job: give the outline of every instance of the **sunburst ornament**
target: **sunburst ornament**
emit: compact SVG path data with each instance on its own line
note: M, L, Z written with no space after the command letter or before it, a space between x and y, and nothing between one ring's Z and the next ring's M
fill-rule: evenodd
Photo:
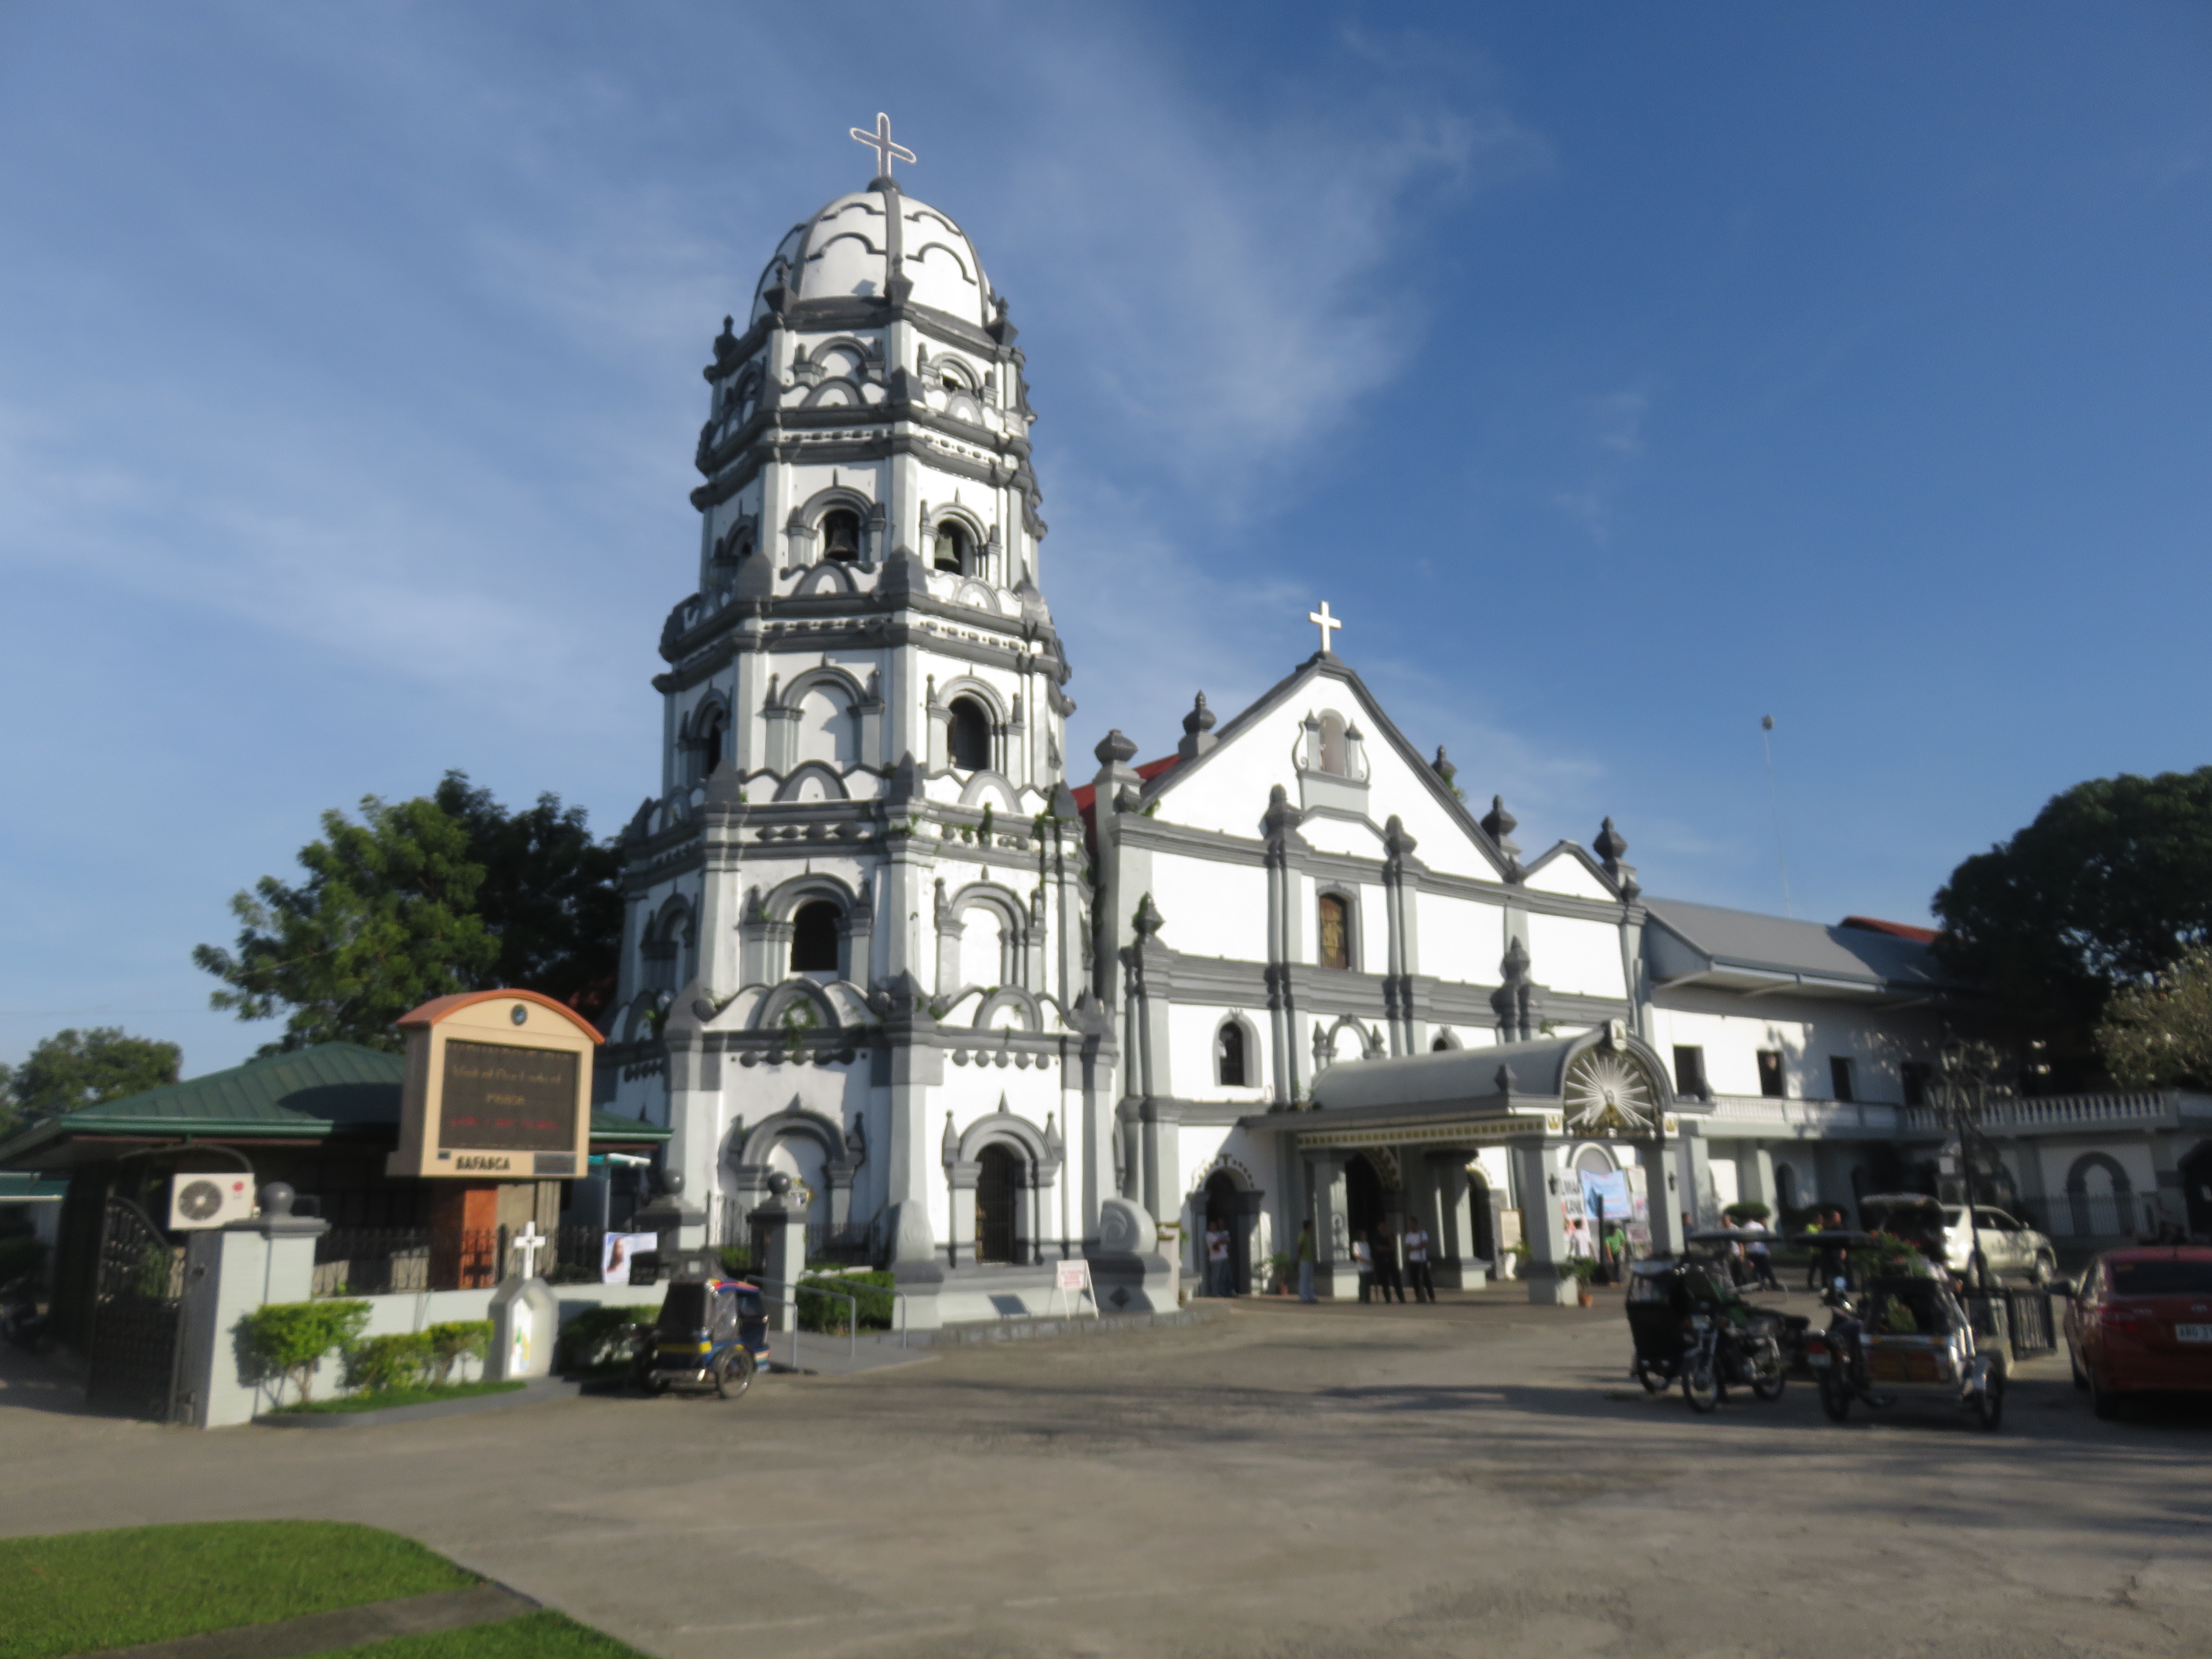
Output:
M1643 1067L1626 1052L1592 1046L1571 1062L1563 1094L1568 1128L1583 1133L1649 1133L1656 1117L1656 1093Z

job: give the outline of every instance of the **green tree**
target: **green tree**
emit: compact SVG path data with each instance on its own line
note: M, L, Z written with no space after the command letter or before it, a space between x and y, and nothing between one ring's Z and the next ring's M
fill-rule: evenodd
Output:
M532 808L510 813L459 771L449 771L438 787L434 799L467 831L471 858L486 871L476 907L500 946L491 983L540 991L593 1018L614 1000L623 912L619 881L623 859L617 842L600 842L591 836L583 807L563 808L558 796L543 793Z
M182 1053L178 1044L130 1036L118 1026L84 1030L66 1029L40 1042L24 1061L15 1066L0 1066L0 1134L25 1120L69 1112L179 1080Z
M1935 950L1947 969L1990 992L2022 1036L2045 1039L2061 1079L2081 1082L2097 1066L2096 1029L2109 1000L2121 989L2151 986L2189 950L2212 941L2212 766L2191 772L2092 780L2057 795L2009 841L1961 862L1934 901L1943 929Z
M472 860L465 826L432 799L419 798L394 804L368 796L356 824L335 809L321 815L325 837L300 850L308 878L295 886L267 876L230 903L241 925L235 953L205 945L194 948L194 962L225 982L210 1004L254 1021L289 1011L283 1037L261 1049L264 1055L335 1040L396 1050L401 1044L392 1022L413 1007L439 995L483 987L498 958L498 943L475 908L484 866Z
M2113 994L2097 1031L2098 1048L2108 1069L2123 1085L2138 1087L2173 1084L2212 1086L2212 948L2193 949L2148 985L2125 988Z
M392 1022L420 1002L453 992L505 987L538 990L594 1017L613 999L622 920L619 849L590 836L585 812L544 793L532 808L511 813L459 771L449 771L432 794L395 804L364 799L358 824L336 811L323 814L324 837L299 854L308 878L295 886L268 876L231 903L242 925L235 951L200 945L193 959L226 984L210 1000L248 1020L289 1013L285 1036L264 1054L338 1039L392 1049L400 1043Z

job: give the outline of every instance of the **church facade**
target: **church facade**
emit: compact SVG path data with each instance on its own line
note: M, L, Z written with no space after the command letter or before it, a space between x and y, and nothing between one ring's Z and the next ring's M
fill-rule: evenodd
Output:
M1356 1231L1419 1216L1438 1241L1443 1280L1474 1281L1526 1243L1532 1285L1547 1285L1593 1176L1656 1246L1738 1197L1781 1205L1847 1199L1878 1139L1941 1137L1910 1123L1949 994L1911 930L1824 927L1647 898L1613 825L1524 858L1504 803L1471 809L1442 750L1425 756L1328 642L1255 703L1223 723L1198 696L1178 745L1150 763L1116 730L1079 789L1065 751L1070 668L1050 611L1024 352L968 234L899 186L884 123L878 175L794 227L770 256L743 323L727 318L707 366L696 585L663 629L661 785L629 824L623 979L599 1078L601 1104L664 1126L696 1243L738 1242L779 1171L807 1207L810 1254L893 1265L918 1324L1045 1306L1056 1261L1088 1258L1111 1306L1171 1300L1209 1215L1231 1225L1239 1289L1313 1220L1330 1287Z

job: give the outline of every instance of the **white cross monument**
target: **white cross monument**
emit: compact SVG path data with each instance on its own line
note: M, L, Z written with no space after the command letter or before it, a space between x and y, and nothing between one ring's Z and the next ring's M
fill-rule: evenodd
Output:
M894 161L902 161L911 164L918 160L912 151L895 143L891 136L891 122L887 113L878 112L874 131L853 127L848 130L854 140L876 149L878 158L878 176L887 179L891 178Z
M1331 634L1344 625L1343 622L1331 614L1328 601L1322 601L1317 611L1309 613L1308 621L1319 626L1322 653L1328 654L1331 652Z
M521 1277L526 1279L537 1277L537 1258L538 1251L552 1242L550 1238L539 1233L532 1218L511 1242L511 1249L522 1258Z

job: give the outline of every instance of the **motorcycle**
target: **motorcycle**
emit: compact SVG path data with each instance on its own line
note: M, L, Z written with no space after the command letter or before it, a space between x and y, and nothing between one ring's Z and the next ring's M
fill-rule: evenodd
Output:
M1705 1415L1716 1410L1731 1383L1746 1386L1762 1401L1779 1400L1786 1387L1786 1368L1771 1317L1753 1316L1744 1327L1736 1326L1713 1301L1698 1300L1690 1317L1690 1337L1681 1369L1684 1397L1692 1410Z
M0 1335L12 1345L31 1353L43 1353L51 1347L48 1316L38 1310L35 1281L27 1276L0 1288Z

